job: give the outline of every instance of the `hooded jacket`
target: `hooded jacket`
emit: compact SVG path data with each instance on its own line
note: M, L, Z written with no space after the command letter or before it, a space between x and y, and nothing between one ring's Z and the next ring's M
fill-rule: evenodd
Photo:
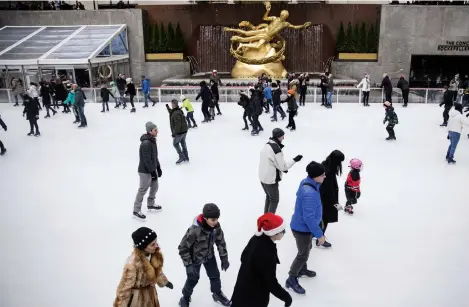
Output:
M361 88L363 92L369 92L371 87L371 83L369 79L369 78L364 77L357 86L357 88Z
M385 111L385 116L384 123L388 122L389 124L394 125L398 124L398 118L396 113L395 112L393 107L391 106L389 107L387 107Z
M288 162L285 161L282 149L285 146L277 140L272 137L266 144L262 150L260 154L259 173L259 179L261 183L268 184L274 184L279 182L282 178L282 173L288 171L295 163L294 159Z
M100 91L100 95L103 101L105 102L109 102L109 96L112 96L114 99L114 96L106 87L102 87Z
M467 118L460 112L456 110L452 109L454 110L450 110L449 115L448 126L447 124L448 131L460 133L462 133L463 128L464 126L468 127L469 126L469 122Z
M28 94L33 98L37 98L41 95L40 94L38 90L37 86L33 85L30 85L30 86L27 91Z
M403 77L401 77L398 82L397 84L397 88L400 88L402 91L409 90L409 84L407 80Z
M140 139L141 142L139 150L139 158L138 173L151 173L155 171L160 168L160 164L158 158L158 152L155 138L149 134L143 134Z
M134 83L130 82L131 83L127 83L127 88L125 94L129 94L131 96L135 96L136 94L136 89Z
M239 99L238 104L246 110L246 109L250 108L250 101L249 97L245 94L240 94L240 98Z
M78 107L84 107L86 98L84 93L80 87L77 87L75 90L75 105Z
M116 79L117 87L119 90L120 91L125 91L126 89L126 80L123 78L119 77Z
M295 95L288 95L286 100L284 101L287 102L288 110L288 112L293 112L294 114L297 110L298 108L298 104L297 106Z
M59 83L54 84L55 98L56 100L61 101L63 102L67 97L67 91L63 83L61 82Z
M142 92L145 94L150 93L150 80L148 78L144 78L142 81Z
M40 97L41 95L43 105L50 105L51 103L51 89L48 83L43 83L40 88Z
M74 105L75 103L75 92L72 90L71 89L68 93L66 100L65 99L64 104L69 104Z
M337 168L342 162L344 160L344 156L342 152L335 150L329 156L326 160L321 163L325 169L325 173L326 177L320 187L321 202L323 207L323 221L330 223L338 222L338 211L334 205L339 203L339 188L337 180Z
M24 91L24 89L20 81L16 79L15 78L12 82L12 91L13 95L18 95L23 93Z
M184 110L185 108L187 112L193 112L194 110L193 106L189 99L190 98L185 98L183 101L182 107Z
M187 230L178 247L179 253L185 267L192 264L201 264L214 257L214 244L216 244L218 249L220 260L223 262L228 261L228 255L223 231L219 222L213 229L208 229L204 226L202 213L195 218L192 225Z
M23 112L23 114L26 114L26 118L27 120L38 119L39 113L39 106L40 108L38 101L33 99L30 97L25 96L24 103L25 101L25 106Z
M202 103L205 104L210 105L212 102L212 94L210 90L206 84L202 86L201 85L201 89L199 93L196 98L196 102L199 98L202 98Z
M253 115L258 115L258 116L262 114L263 107L262 105L263 95L261 91L256 89L252 90L251 91L251 99L250 97L252 108L253 106Z
M272 89L272 100L274 105L280 105L281 101L281 97L282 91L280 87L276 87Z
M320 184L308 177L301 181L300 185L297 192L294 213L291 220L290 226L292 230L304 233L311 233L314 237L319 238L323 237L323 232L320 226L319 226L322 220L322 206L320 194Z
M118 87L117 87L115 82L111 82L111 89L110 91L114 97L114 98L118 98L120 97L120 93Z
M170 125L173 138L177 135L181 135L188 132L188 127L183 111L178 107L170 110Z

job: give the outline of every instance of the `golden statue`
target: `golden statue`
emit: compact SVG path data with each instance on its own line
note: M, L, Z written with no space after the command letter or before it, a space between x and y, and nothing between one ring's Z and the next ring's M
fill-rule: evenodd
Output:
M309 21L302 25L295 26L286 21L290 13L286 10L282 10L279 17L269 16L271 5L269 1L265 1L266 12L263 17L263 21L269 21L269 24L264 23L256 26L247 21L241 21L238 26L250 29L248 30L237 29L224 27L224 30L237 33L244 36L235 35L231 39L230 53L238 60L232 70L232 76L236 78L256 77L264 73L269 76L274 77L284 77L288 74L282 63L285 58L285 40L278 34L285 28L300 29L308 27L312 24ZM239 43L235 50L233 43Z

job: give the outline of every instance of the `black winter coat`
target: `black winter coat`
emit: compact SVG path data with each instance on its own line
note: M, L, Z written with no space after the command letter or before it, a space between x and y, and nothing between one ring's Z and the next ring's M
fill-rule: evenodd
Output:
M238 275L232 298L232 303L231 307L267 307L269 303L270 293L285 302L291 300L291 296L279 283L276 276L276 269L279 262L276 245L269 237L265 235L253 236L244 250L241 256L241 266Z
M250 103L249 98L247 95L243 94L241 95L240 96L240 100L238 101L238 105L239 105L245 109L246 109L250 107Z
M42 102L44 106L52 104L51 103L51 90L49 84L42 84L40 88L40 95L42 98Z
M212 102L212 94L208 86L205 86L201 87L201 90L197 96L196 99L197 100L200 98L202 98L202 103L205 104L210 105Z
M321 79L319 87L323 90L321 91L327 91L327 77L324 75L322 75L320 81Z
M170 110L170 124L173 138L174 137L188 132L188 127L186 119L183 112L180 108L174 108Z
M23 101L25 102L25 107L23 111L23 114L26 114L26 119L28 120L33 119L37 119L39 115L39 106L38 102L31 98L27 98Z
M126 80L122 78L117 78L116 81L117 88L121 91L122 91L126 90Z
M66 100L68 94L67 91L64 86L63 83L57 83L59 84L54 84L55 98L57 100L62 102Z
M290 95L292 96L288 96L285 102L287 102L288 107L288 111L291 112L296 112L298 107L297 102L296 104L296 99L294 95Z
M100 95L103 101L105 102L109 102L109 98L111 95L114 99L114 97L107 88L103 87L100 91Z
M217 101L219 101L219 91L218 86L217 84L213 84L211 87L212 97Z
M134 84L133 83L129 83L128 82L127 87L125 94L129 94L131 96L135 96L136 94L136 89Z
M440 104L439 106L445 105L445 108L451 108L453 105L453 92L449 90L445 91L443 96L443 100Z
M381 87L385 89L383 90L387 93L392 93L392 84L390 78L387 76L383 78L381 86Z
M282 90L278 87L272 90L272 100L274 105L280 105L281 101L281 98Z
M338 212L334 205L339 203L339 189L336 174L336 170L330 169L325 160L321 163L325 168L325 173L326 177L320 187L321 203L322 201L323 211L322 220L329 223L333 223L338 221Z
M262 103L262 93L258 90L253 90L252 92L251 99L251 103L253 110L253 115L258 115L259 117L262 113L263 108Z
M397 88L400 88L402 91L409 90L409 84L407 80L404 79L406 78L401 77L397 84Z
M156 139L149 134L143 134L140 139L141 142L139 150L139 160L138 173L150 173L154 172L158 169L160 169L160 164L158 158L158 152L156 143Z

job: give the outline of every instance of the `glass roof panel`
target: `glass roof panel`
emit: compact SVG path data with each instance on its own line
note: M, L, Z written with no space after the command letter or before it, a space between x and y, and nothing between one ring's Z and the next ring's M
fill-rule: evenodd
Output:
M73 27L47 27L25 41L0 56L0 60L21 59L33 60L39 58L56 46L80 28L78 25Z
M0 31L0 51L2 51L7 48L18 42L39 29L41 28L39 27L7 27L1 30Z

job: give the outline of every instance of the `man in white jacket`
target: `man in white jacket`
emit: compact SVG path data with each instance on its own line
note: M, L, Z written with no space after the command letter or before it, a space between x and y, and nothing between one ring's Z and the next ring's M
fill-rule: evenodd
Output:
M282 149L284 146L282 143L285 134L283 130L279 128L275 128L272 132L272 136L266 144L260 154L259 177L262 186L266 195L264 213L270 212L275 214L279 201L279 188L278 184L282 177L282 173L287 172L294 164L302 159L303 155L298 155L290 161L286 162L283 155Z
M357 88L361 88L363 97L363 105L365 106L369 106L369 97L370 93L371 83L369 79L369 75L367 74L365 74L365 76L360 82L357 86Z
M454 159L454 154L460 139L463 128L464 125L469 126L469 123L463 114L463 108L461 104L456 102L454 105L454 110L451 110L449 114L448 126L448 139L450 140L450 144L447 151L446 158L448 164L453 164L457 162Z

